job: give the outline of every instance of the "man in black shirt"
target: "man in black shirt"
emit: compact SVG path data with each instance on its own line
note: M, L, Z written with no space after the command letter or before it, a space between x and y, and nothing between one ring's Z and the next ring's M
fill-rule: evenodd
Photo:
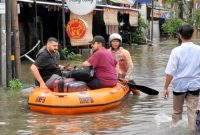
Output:
M61 76L61 69L62 69L65 67L58 64L59 62L57 57L58 55L58 40L55 38L52 37L48 39L46 47L41 51L40 50L38 54L36 60L34 64L32 64L30 68L35 78L37 83L35 84L40 86L40 88L47 88L46 84L45 83L53 74L57 74L57 75Z

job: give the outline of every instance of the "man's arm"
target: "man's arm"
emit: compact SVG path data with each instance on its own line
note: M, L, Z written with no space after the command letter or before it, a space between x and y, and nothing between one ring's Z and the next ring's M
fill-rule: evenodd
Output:
M171 82L173 78L173 76L168 74L167 73L164 87L163 94L164 99L168 99L169 97L169 90L168 89L169 85Z
M45 83L40 74L37 66L33 64L32 64L30 68L32 72L32 73L37 81L39 82L40 86L40 88L48 88Z
M92 66L88 61L84 61L82 64L83 67L88 67Z

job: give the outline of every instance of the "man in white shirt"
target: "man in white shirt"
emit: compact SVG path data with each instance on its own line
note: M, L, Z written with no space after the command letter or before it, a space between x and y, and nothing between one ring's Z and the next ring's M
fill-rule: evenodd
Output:
M168 63L165 72L167 74L163 93L164 99L168 99L169 97L169 92L168 87L172 80L173 98L173 112L172 117L173 123L177 123L178 121L182 119L183 105L185 100L187 108L187 110L188 124L190 129L195 130L196 120L196 112L198 104L199 99L200 81L200 46L196 45L191 42L192 35L194 30L192 26L188 24L186 24L181 26L178 32L178 34L181 40L181 45L173 49L170 55Z

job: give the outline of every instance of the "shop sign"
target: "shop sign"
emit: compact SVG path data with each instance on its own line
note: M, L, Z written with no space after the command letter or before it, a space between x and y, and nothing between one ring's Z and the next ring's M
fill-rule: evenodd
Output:
M168 13L170 12L156 9L153 9L153 17L156 18L165 18L163 19L169 18L169 14ZM150 17L152 17L152 11L151 9Z
M153 9L153 17L156 18L160 18L160 17L162 13L161 14L162 11L157 9ZM150 17L152 17L152 8L151 11Z
M75 14L80 15L85 15L93 11L96 6L96 0L66 0L68 8L69 8L69 10Z
M71 46L82 46L89 45L89 41L92 41L93 37L92 32L92 27L93 17L93 13L89 13L89 14L83 16L77 15L71 12L70 15L70 20L78 18L84 20L84 21L87 25L86 26L87 29L85 34L82 38L78 39L74 39L70 38Z
M76 18L78 19L73 19L68 22L67 24L66 31L69 37L73 39L80 39L85 35L87 27L87 25L84 20L80 19Z

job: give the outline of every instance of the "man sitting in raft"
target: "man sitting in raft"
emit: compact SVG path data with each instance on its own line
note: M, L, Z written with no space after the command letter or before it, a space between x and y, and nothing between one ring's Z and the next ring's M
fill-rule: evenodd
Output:
M104 37L98 35L94 37L92 42L91 43L93 54L84 62L82 64L83 67L93 67L95 71L95 76L91 81L87 82L88 87L91 89L95 89L107 87L112 87L116 85L117 83L117 79L116 66L117 62L116 61L112 55L112 53L105 48L104 49L105 44L105 40Z
M58 52L58 48L59 44L57 39L52 37L48 39L46 47L42 48L37 55L36 60L31 66L30 68L36 80L36 86L40 86L40 88L48 88L45 82L49 79L50 79L53 74L55 74L61 76L61 70L62 70L66 67L58 64L59 63Z

